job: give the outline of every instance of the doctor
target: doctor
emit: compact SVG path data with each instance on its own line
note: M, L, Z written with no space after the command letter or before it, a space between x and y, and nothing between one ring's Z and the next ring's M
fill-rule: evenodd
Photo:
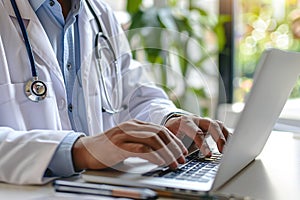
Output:
M111 10L101 0L1 0L0 5L0 165L0 181L17 184L41 184L56 176L69 176L85 169L100 169L114 165L131 156L141 157L159 165L169 165L172 169L185 162L184 157L188 152L180 140L185 135L189 136L207 157L212 154L204 138L207 132L211 133L221 153L229 133L220 122L191 115L175 107L162 90L142 80L140 64L132 60L124 35ZM116 62L109 62L108 58Z

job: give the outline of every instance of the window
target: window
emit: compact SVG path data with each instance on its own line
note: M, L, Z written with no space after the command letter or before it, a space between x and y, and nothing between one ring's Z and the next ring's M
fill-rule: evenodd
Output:
M299 37L300 27L300 1L296 0L255 0L251 1L243 0L225 0L220 2L220 10L221 14L227 14L231 16L233 20L225 25L227 41L226 47L220 55L219 63L220 67L220 73L222 77L221 81L225 87L225 94L220 93L219 101L220 105L217 117L225 122L229 127L234 127L238 114L242 110L244 98L250 90L252 85L252 80L256 65L261 55L264 50L271 47L296 51L300 51L300 41ZM300 124L300 79L299 79L285 107L282 112L277 124L275 128L287 130L299 130Z
M300 10L297 9L300 3L296 0L254 0L250 1L246 0L237 0L234 11L235 12L234 29L235 48L234 53L234 71L235 77L233 80L234 88L233 98L234 102L243 102L245 96L250 90L252 83L253 74L257 63L263 51L268 48L274 48L285 49L299 52L300 48L299 38L295 38L293 33L292 24L295 19L300 17ZM291 98L300 97L300 83L299 81L292 93ZM298 29L300 29L300 25L298 25Z

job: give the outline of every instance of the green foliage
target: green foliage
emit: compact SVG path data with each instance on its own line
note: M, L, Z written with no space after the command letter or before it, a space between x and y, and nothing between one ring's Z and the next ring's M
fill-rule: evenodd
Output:
M126 9L129 14L133 14L137 12L138 11L140 6L142 2L142 0L129 0L127 1L127 5Z
M227 16L221 16L210 14L206 10L196 7L191 4L188 8L181 8L177 0L172 0L168 1L168 6L160 7L154 7L144 8L141 1L136 1L128 0L127 8L131 16L131 22L128 33L128 37L130 42L138 37L139 42L138 47L133 47L133 55L136 56L141 49L143 49L143 54L148 62L152 63L155 69L158 66L166 66L170 65L171 56L176 57L179 67L181 76L185 81L189 79L191 68L195 68L202 73L207 73L203 68L203 64L209 59L217 55L220 50L222 50L225 44L225 32L223 26L223 24L231 19ZM193 92L199 100L210 98L203 87L190 86L184 81L184 93L178 94L173 100L176 105L180 107L180 102L184 101L187 92ZM165 67L160 67L160 84L166 92L170 95L175 87L169 84L169 80L172 79L171 74L167 71ZM196 60L189 57L191 53L191 49L190 45L197 43L197 50L200 56ZM208 49L207 34L216 39L216 47ZM208 108L203 107L200 113L204 114L208 114Z
M239 24L238 27L243 27L237 30L239 36L237 44L236 55L236 73L239 78L237 87L235 91L235 101L244 101L244 98L250 90L252 83L252 79L258 60L265 49L270 48L276 48L294 51L300 51L300 44L299 39L294 38L291 28L291 22L290 13L298 7L297 1L285 1L285 5L280 8L286 14L278 18L274 9L274 1L270 0L262 0L264 1L256 0L251 1L243 0L239 0L238 2L241 7L239 10L243 11L237 18L242 19L242 24ZM300 82L298 81L297 85L294 89L291 96L292 98L296 97L300 97Z

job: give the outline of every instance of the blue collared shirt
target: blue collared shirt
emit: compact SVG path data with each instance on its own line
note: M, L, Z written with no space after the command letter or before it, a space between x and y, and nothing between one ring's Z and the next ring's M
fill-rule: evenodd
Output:
M71 0L72 6L67 18L65 20L62 13L62 9L57 0L28 0L36 13L40 21L43 26L55 53L63 75L66 87L69 116L73 130L76 130L74 124L72 112L72 95L73 87L77 72L79 70L80 62L80 56L79 35L77 17L82 7L81 0ZM64 139L58 147L50 163L49 162L47 173L44 175L51 176L69 176L75 173L73 165L71 150L74 143L83 133L69 133Z

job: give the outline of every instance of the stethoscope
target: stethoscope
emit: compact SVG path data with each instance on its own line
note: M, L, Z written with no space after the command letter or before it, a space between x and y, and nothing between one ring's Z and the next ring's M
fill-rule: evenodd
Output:
M99 73L100 78L99 78L104 90L104 95L107 102L108 108L102 106L102 112L106 112L112 114L118 113L122 111L128 107L124 105L114 108L111 99L110 101L108 90L105 83L104 78L103 71L101 66L101 62L102 56L101 52L103 48L100 45L100 40L104 40L108 47L108 48L112 55L113 63L113 67L116 74L116 89L117 94L120 94L120 88L118 70L118 64L116 55L110 42L108 38L104 35L102 30L100 21L95 12L92 6L88 0L86 2L90 11L93 15L96 21L99 31L96 35L95 42L95 56L97 65L97 69ZM18 21L24 40L27 52L31 67L32 78L25 84L25 93L29 100L36 102L38 102L46 98L47 94L47 87L45 83L38 78L37 67L36 67L31 45L29 40L28 35L19 10L15 0L11 0L11 3Z
M11 0L11 3L17 18L19 25L21 29L22 33L24 39L27 52L31 66L31 69L32 77L25 85L25 93L28 98L32 101L37 102L46 98L47 94L47 88L46 84L42 81L38 79L38 76L35 63L34 57L32 52L32 48L29 40L27 32L20 13L16 3L15 0Z

